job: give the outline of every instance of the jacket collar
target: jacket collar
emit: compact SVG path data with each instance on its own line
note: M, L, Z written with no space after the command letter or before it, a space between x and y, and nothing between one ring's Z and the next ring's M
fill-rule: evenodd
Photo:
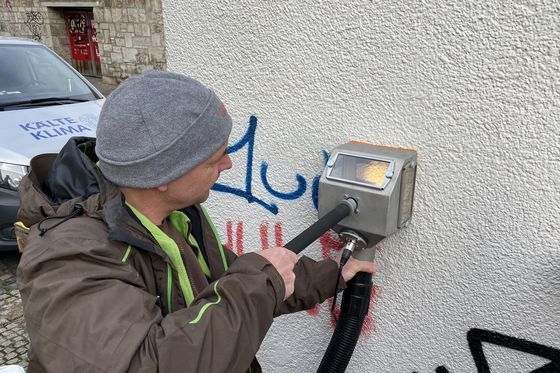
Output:
M114 187L118 192L111 198L107 202L104 207L104 212L103 216L109 230L108 239L121 241L143 250L151 252L157 252L161 254L161 250L147 230L125 204L124 197L118 188Z
M105 178L95 163L97 159L95 152L95 138L75 137L69 140L58 155L54 154L45 154L34 157L31 161L31 171L22 181L19 192L21 203L18 217L25 225L30 226L38 223L46 218L60 217L64 218L72 214L77 204L84 208L83 215L104 220L107 225L109 232L108 239L120 241L150 252L159 252L160 250L151 236L124 204L124 198L119 188Z

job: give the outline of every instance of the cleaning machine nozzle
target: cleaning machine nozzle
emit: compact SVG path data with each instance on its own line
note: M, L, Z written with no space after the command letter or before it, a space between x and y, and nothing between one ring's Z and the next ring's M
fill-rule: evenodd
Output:
M359 207L332 228L339 234L346 230L351 230L366 238L367 247L372 247L389 235L393 234L406 225L412 216L413 202L417 165L417 152L410 149L396 148L352 142L339 146L333 150L319 181L318 203L319 219L329 213L341 200L348 201L354 201Z
M318 209L319 219L284 246L297 254L330 229L334 230L345 243L339 266L331 312L334 311L339 281L342 275L342 268L352 255L357 260L374 262L375 256L375 245L388 236L396 232L407 225L412 216L417 166L417 154L415 150L374 145L357 142L350 142L334 149L319 180ZM342 300L340 316L337 321L337 326L318 369L317 373L340 373L345 372L359 337L364 319L368 312L372 285L372 273L358 272L348 283Z
M367 239L358 233L354 231L350 230L344 230L339 235L341 240L346 242L344 247L340 262L340 267L344 266L350 257L356 249L360 250L367 247Z

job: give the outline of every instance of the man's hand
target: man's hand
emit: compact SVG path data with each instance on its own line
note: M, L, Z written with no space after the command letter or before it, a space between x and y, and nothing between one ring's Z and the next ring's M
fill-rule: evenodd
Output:
M294 266L298 260L297 254L283 247L274 247L269 249L257 252L256 253L262 256L270 262L276 269L283 279L285 286L285 295L284 300L288 298L294 292L295 280L295 275L293 271Z
M366 272L374 274L379 271L379 267L377 264L367 261L358 260L351 257L349 259L342 269L342 276L346 282L350 281L358 272ZM339 264L341 254L340 254L336 260Z

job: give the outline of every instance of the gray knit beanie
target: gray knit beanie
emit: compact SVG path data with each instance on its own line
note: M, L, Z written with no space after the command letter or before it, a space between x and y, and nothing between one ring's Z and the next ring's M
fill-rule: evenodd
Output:
M96 153L100 161L99 166L105 177L118 186L140 188L153 188L177 179L207 159L227 141L232 127L232 121L224 106L213 91L196 81L183 75L168 72L148 71L141 75L129 78L110 94L102 108L97 129Z

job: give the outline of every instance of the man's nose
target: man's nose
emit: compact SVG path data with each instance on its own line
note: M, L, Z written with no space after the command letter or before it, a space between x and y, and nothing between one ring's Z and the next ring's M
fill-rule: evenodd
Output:
M230 156L227 154L226 154L222 167L221 171L231 169L233 165Z

